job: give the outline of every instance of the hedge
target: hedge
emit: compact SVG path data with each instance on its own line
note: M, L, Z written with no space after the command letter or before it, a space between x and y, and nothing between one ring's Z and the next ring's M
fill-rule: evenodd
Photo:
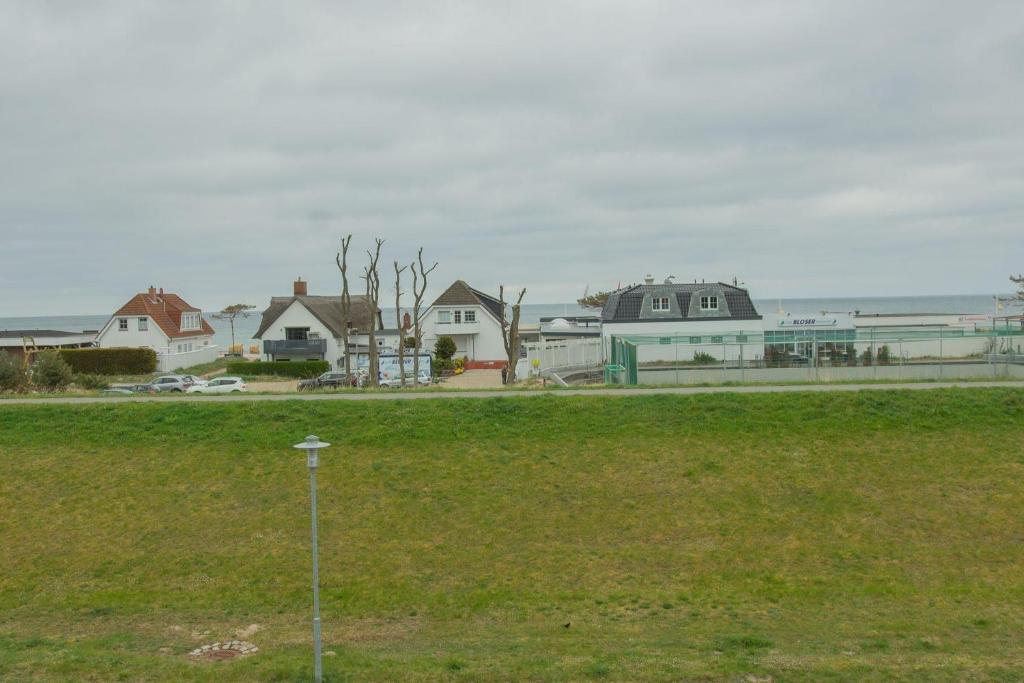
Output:
M69 365L75 373L112 375L125 374L147 374L157 371L157 357L154 349L142 348L86 348L82 349L61 349L58 354Z
M306 361L236 361L227 363L227 375L272 375L302 378L311 378L316 377L330 369L330 363L320 360L310 360Z

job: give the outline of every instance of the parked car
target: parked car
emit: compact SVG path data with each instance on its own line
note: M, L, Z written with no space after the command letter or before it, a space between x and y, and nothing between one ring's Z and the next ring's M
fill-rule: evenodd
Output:
M401 385L401 381L399 377L381 378L379 382L381 387L390 388L399 388ZM430 374L421 372L417 384L422 385L431 385L431 378ZM406 376L405 381L406 386L409 387L413 386L412 376L411 373Z
M192 385L184 376L178 375L166 375L154 379L150 384L159 392L168 392L181 393L187 391Z
M122 385L112 386L100 392L105 395L123 395L146 394L155 394L157 391L152 384L136 384L134 385Z
M190 375L182 375L184 381L190 385L188 386L199 386L204 385L209 381L207 380L196 376Z
M189 388L186 393L195 394L215 394L234 393L247 391L247 385L241 377L217 377L202 385L196 385Z
M333 388L350 386L351 385L347 378L347 373L343 371L328 371L315 378L311 379L300 380L297 386L298 390L310 390L320 388Z

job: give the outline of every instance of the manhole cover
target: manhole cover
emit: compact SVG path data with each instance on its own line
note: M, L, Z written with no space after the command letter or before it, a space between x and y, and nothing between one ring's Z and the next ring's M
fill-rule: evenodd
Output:
M189 657L195 660L204 661L214 661L227 660L255 653L259 649L253 644L247 641L233 641L221 642L205 645L194 650L189 653Z

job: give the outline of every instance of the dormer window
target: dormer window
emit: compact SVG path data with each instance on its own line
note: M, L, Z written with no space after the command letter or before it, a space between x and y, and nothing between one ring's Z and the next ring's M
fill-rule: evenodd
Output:
M451 311L447 310L439 310L437 313L437 322L440 324L451 324Z
M456 310L453 312L454 318L454 323L459 325L462 321L462 311L460 310Z
M700 296L700 309L703 311L717 311L719 307L717 296Z
M652 307L652 311L659 312L666 312L670 310L669 297L665 296L652 297L651 303Z
M465 310L464 313L464 322L469 323L476 323L476 312L473 310Z
M200 322L201 317L199 312L183 312L181 319L181 330L187 330L198 329L201 327Z

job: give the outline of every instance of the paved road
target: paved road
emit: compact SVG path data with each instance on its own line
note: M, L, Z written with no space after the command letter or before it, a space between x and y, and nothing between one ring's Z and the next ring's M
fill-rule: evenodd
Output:
M923 391L952 388L972 388L995 387L1024 389L1024 381L993 381L989 382L953 382L880 384L757 385L705 387L672 387L621 389L617 388L585 389L485 391L431 391L403 392L398 390L367 393L354 393L243 394L218 396L178 395L174 396L21 398L0 400L0 407L12 405L89 404L131 403L150 402L156 403L190 401L205 402L305 401L327 401L420 400L554 396L558 397L577 396L616 396L620 397L662 395L693 395L727 393L742 394L809 392L908 391Z

